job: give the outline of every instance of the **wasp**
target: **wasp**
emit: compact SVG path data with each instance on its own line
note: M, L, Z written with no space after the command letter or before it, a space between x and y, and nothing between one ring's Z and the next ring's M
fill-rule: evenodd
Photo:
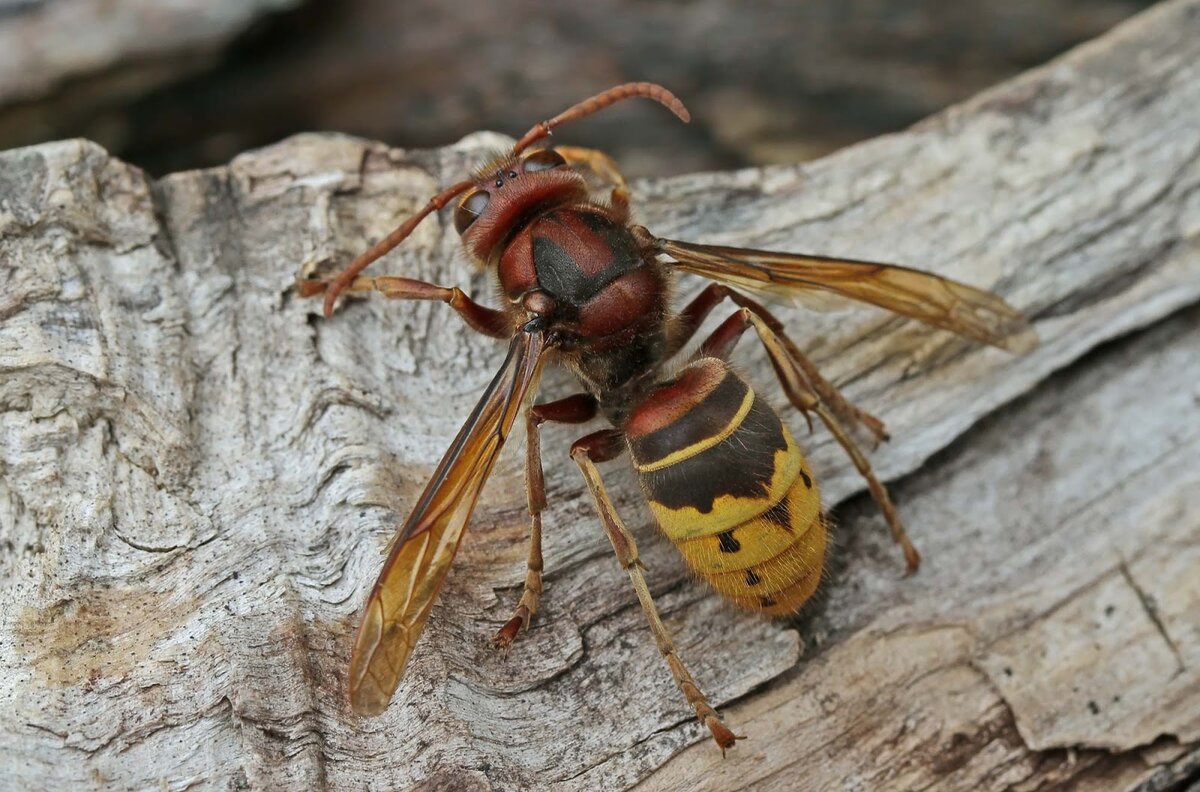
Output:
M527 572L520 602L493 640L504 649L533 621L543 589L542 512L546 505L539 435L543 423L583 424L600 414L611 426L579 438L570 448L621 567L627 572L660 652L684 697L723 752L740 738L724 723L684 665L651 597L633 536L613 505L597 466L628 452L651 512L689 566L714 589L737 606L773 616L792 615L813 595L821 577L829 530L815 477L792 433L773 408L727 361L748 329L763 344L787 399L811 424L814 416L832 433L868 484L911 574L921 562L885 489L852 434L887 439L883 423L847 401L791 340L780 321L747 291L790 296L816 291L856 299L1015 353L1031 349L1037 339L1023 316L993 294L922 271L880 263L690 243L658 237L631 220L629 188L615 163L599 150L540 145L558 128L634 96L654 100L686 123L690 115L680 100L660 85L642 82L618 85L531 127L508 152L442 192L333 278L300 280L301 296L323 295L327 319L343 292L374 292L391 299L444 301L472 330L510 342L506 358L436 468L408 519L400 527L367 602L351 655L348 687L351 706L358 714L380 714L392 698L463 538L472 511L519 413L524 413L527 437L526 482L530 528ZM397 276L361 277L364 268L401 243L423 219L454 202L453 222L469 257L495 275L502 303L498 309L477 303L461 290ZM564 365L576 374L583 391L550 402L530 403L545 362ZM679 311L671 309L672 281L682 271L715 281ZM692 341L707 316L728 302L734 310L678 368L667 366Z

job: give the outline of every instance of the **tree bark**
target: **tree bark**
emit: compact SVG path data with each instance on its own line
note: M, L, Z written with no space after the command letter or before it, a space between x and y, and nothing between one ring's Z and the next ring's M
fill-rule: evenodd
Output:
M675 690L565 448L582 430L547 426L546 594L535 626L502 658L488 642L519 599L527 530L520 449L506 452L392 706L379 719L356 719L346 705L345 675L352 632L384 546L504 354L503 345L469 333L445 306L354 299L330 322L291 290L302 261L346 260L507 139L481 132L441 151L399 151L348 137L304 135L239 157L226 167L152 180L83 140L43 145L0 154L0 786L16 789L615 789L1158 789L1187 784L1200 766L1200 306L1200 0L1174 0L1054 62L916 126L811 164L635 183L636 217L657 233L685 239L905 262L995 290L1033 317L1043 345L1020 358L868 309L823 314L785 305L779 313L817 363L861 406L886 420L894 440L872 453L926 562L910 579L856 473L828 437L782 410L806 444L830 507L839 507L831 569L819 600L792 623L768 622L733 610L692 580L653 526L625 462L604 467L619 508L636 531L654 594L694 676L745 740L723 761ZM490 283L458 254L453 229L431 220L374 269L451 283L488 297ZM737 363L782 405L764 356L747 345ZM567 376L547 376L542 398L569 392Z

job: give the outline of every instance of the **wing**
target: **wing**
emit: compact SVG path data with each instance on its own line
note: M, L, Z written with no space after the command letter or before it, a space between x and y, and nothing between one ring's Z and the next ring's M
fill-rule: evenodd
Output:
M1016 353L1027 352L1039 343L1036 334L1022 315L994 294L919 270L885 264L728 247L704 245L654 238L654 249L675 259L680 269L734 285L789 296L808 291L825 291L865 302Z
M545 342L543 333L522 331L514 337L506 360L442 459L409 518L398 531L382 571L368 599L350 660L349 691L352 708L361 715L379 715L389 703L454 557L478 497L493 468L514 421L540 371Z

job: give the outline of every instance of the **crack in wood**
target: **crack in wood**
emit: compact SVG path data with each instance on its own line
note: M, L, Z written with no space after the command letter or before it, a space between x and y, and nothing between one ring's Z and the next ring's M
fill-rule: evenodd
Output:
M1129 569L1127 562L1123 558L1118 565L1120 573L1126 582L1135 593L1145 614L1170 650L1178 665L1178 675L1187 672L1187 667L1179 648L1168 632L1158 613L1154 600L1138 583Z

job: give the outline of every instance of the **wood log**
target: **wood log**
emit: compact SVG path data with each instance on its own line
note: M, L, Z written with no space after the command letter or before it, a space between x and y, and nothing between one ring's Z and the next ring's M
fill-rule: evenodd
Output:
M564 449L581 431L547 426L546 595L536 625L502 658L488 641L516 604L524 571L526 520L519 447L504 456L393 704L379 719L354 718L346 704L345 674L352 632L387 541L503 355L503 345L470 334L445 307L353 299L329 322L291 289L302 261L346 260L507 138L481 132L441 151L402 151L339 135L300 136L213 169L153 179L82 140L0 153L0 786L15 789L679 789L1173 789L1194 782L1200 763L1200 387L1200 0L1172 0L1057 61L899 133L806 165L636 182L637 218L658 233L689 239L905 262L995 290L1033 317L1043 345L1020 358L868 309L823 314L784 305L779 312L817 362L861 406L886 419L894 439L872 454L927 562L909 579L860 480L826 435L784 411L807 447L839 525L822 597L791 623L768 622L732 609L688 577L673 548L658 536L625 463L604 467L619 508L636 531L656 599L699 683L747 740L722 760L675 689ZM458 255L453 228L432 220L375 268L489 292L489 280ZM737 363L782 405L763 355L746 346ZM543 397L568 392L562 373L545 378Z

